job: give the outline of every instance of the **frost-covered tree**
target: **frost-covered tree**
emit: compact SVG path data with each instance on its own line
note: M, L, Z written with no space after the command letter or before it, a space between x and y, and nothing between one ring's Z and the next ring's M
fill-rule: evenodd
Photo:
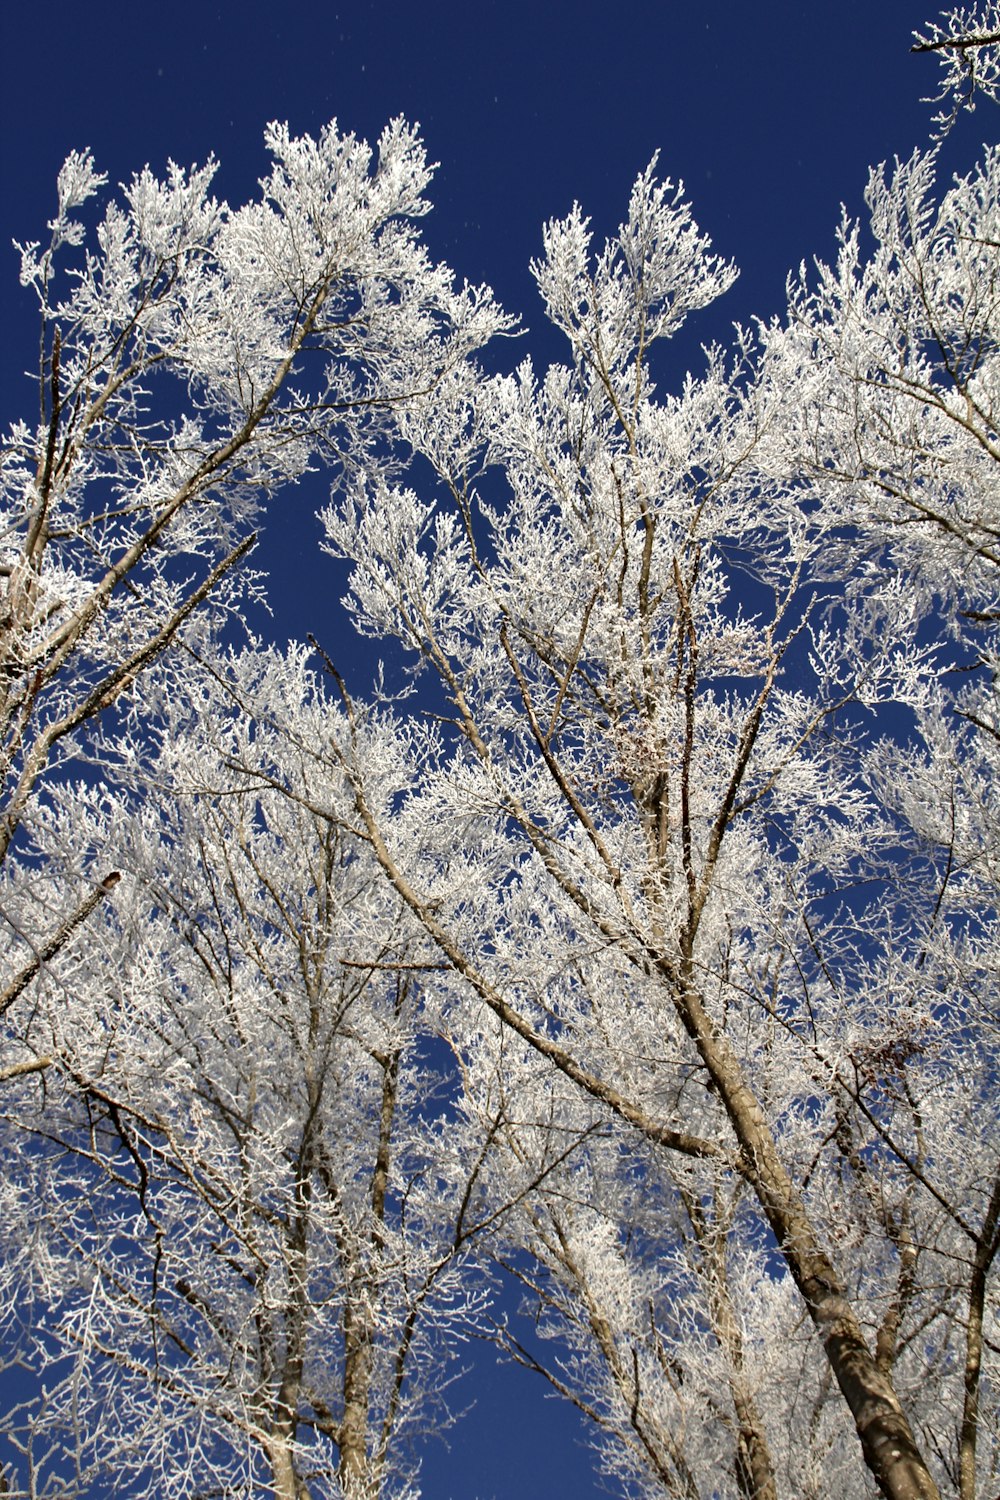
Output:
M214 168L138 174L89 231L84 220L106 184L86 152L67 159L48 246L22 246L22 283L37 295L41 319L37 422L16 422L3 443L1 907L8 1218L3 1363L39 1373L45 1399L29 1398L10 1426L30 1493L65 1492L70 1463L83 1490L115 1473L132 1493L253 1480L282 1495L402 1484L408 1418L436 1382L417 1356L433 1343L431 1307L460 1312L452 1265L467 1236L462 1207L449 1199L444 1123L433 1107L412 978L392 957L392 916L371 914L370 972L345 931L362 904L337 835L312 848L306 827L266 837L250 790L210 776L211 741L199 748L189 716L199 706L209 735L228 712L210 693L216 625L237 613L259 582L240 573L261 509L287 503L287 488L308 469L392 466L392 409L427 394L505 321L486 292L460 287L425 254L416 230L430 173L416 132L396 121L371 148L331 126L315 140L272 126L266 140L275 162L257 200L235 210L210 196ZM278 879L273 862L287 845L304 863ZM186 760L201 759L204 787L177 779ZM243 818L259 838L255 847L229 847ZM456 1124L448 1149L474 1182ZM294 1020L276 1013L283 982L290 986ZM224 784L233 797L209 812L207 792ZM287 711L302 686L289 661ZM324 1198L312 1216L296 1194ZM401 1252L400 1202L411 1247Z
M713 1405L693 1403L680 1429L662 1404L697 1323L731 1438L725 1472L742 1495L819 1493L830 1480L867 1494L863 1467L845 1458L843 1418L851 1416L869 1474L886 1497L980 1494L996 1464L986 1282L996 1251L1000 1197L996 1119L996 727L988 640L996 599L991 557L997 266L996 161L944 198L931 260L941 285L917 278L894 245L845 277L858 297L833 334L796 292L789 326L750 338L670 396L656 393L653 344L726 287L732 273L713 256L678 194L648 171L635 185L626 222L599 253L581 212L549 225L536 275L549 316L570 340L570 362L536 377L531 366L400 417L408 441L437 468L437 496L381 482L358 485L326 513L331 550L354 561L349 605L362 632L396 636L437 681L452 732L413 744L413 791L388 820L371 805L365 756L343 742L358 811L351 824L466 986L554 1072L535 1074L531 1119L546 1118L557 1072L634 1133L617 1160L670 1201L654 1228L582 1191L578 1210L534 1198L527 1233L577 1352L563 1385L630 1444L656 1427L685 1443L637 1454L655 1492L715 1494L721 1461ZM915 240L932 212L903 168L872 209ZM640 1337L628 1285L634 1269L665 1299ZM480 499L477 473L500 470L504 500ZM958 575L964 579L967 634L955 653ZM846 357L873 361L838 384L830 372ZM576 1234L607 1240L602 1255L577 1254ZM950 351L938 302L966 342ZM661 1350L660 1386L638 1369ZM870 485L880 506L852 505ZM467 1053L482 1056L481 1026Z
M423 976L441 963L362 845L345 833L344 777L321 751L338 715L297 654L258 653L231 664L226 698L211 680L164 727L161 747L131 797L81 785L54 796L40 827L52 879L111 849L122 876L112 895L39 975L15 1056L50 1059L44 1071L10 1068L3 1095L4 1355L17 1360L24 1401L8 1420L8 1436L21 1455L11 1481L32 1496L102 1493L108 1483L131 1496L269 1493L284 1500L408 1495L416 1468L413 1441L431 1420L442 1425L456 1338L476 1327L484 1294L468 1250L498 1205L487 1206L479 1177L490 1134L459 1108ZM399 790L383 751L386 803Z
M257 199L236 210L210 196L215 163L188 172L172 165L162 181L146 169L109 202L99 223L88 231L82 216L106 185L88 153L71 153L58 178L58 206L47 245L22 245L22 283L36 294L41 315L36 419L12 425L0 451L0 859L4 860L44 781L78 751L89 727L114 704L121 709L140 674L165 653L208 599L222 615L236 608L248 585L237 569L252 545L258 513L311 466L369 464L393 406L425 392L472 349L504 325L488 294L454 286L447 268L432 263L415 232L430 171L416 132L398 120L384 131L377 150L330 125L315 141L274 124L266 134L273 165ZM41 952L57 942L67 914L57 913L32 939ZM85 914L91 892L69 917Z

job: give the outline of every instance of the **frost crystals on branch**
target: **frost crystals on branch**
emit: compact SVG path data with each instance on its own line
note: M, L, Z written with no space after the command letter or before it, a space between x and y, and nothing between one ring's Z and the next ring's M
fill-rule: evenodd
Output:
M933 119L940 135L948 133L962 109L973 111L979 95L995 102L1000 101L1000 7L995 0L980 0L976 5L957 7L926 27L923 32L915 32L914 53L936 53L943 66L938 92L926 101L931 103L945 102L946 106Z

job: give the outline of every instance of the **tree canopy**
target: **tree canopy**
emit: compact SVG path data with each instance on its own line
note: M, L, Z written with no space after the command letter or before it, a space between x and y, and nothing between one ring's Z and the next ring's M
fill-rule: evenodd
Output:
M865 223L841 220L837 257L791 279L784 316L743 329L674 382L662 346L734 279L655 158L635 182L619 230L600 245L581 206L547 224L533 276L565 357L541 369L482 351L517 325L492 298L431 259L417 231L431 174L417 132L396 120L373 149L332 125L314 139L271 125L260 196L237 210L211 196L212 169L140 174L84 228L107 183L86 153L66 160L48 246L22 246L22 279L40 304L39 420L12 426L2 446L2 969L0 1325L24 1395L7 1417L8 1493L402 1498L417 1493L416 1436L454 1411L448 1387L465 1338L490 1337L587 1416L602 1471L627 1494L756 1500L827 1496L990 1500L1000 1466L997 1356L1000 659L1000 152L943 183L934 145L870 175ZM305 471L330 470L324 544L346 579L345 618L406 671L360 687L321 642L268 646L239 625L244 605L268 586L250 567L257 521ZM995 91L997 43L990 16L955 11L917 42L945 57L944 94L959 105ZM520 1284L533 1338L492 1310L502 1278Z

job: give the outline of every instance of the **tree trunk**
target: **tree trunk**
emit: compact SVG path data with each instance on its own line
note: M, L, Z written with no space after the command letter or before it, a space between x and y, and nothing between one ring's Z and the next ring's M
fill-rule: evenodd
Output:
M1000 1174L995 1183L974 1259L969 1291L969 1305L967 1322L965 1367L963 1375L963 1408L960 1435L959 1462L959 1500L976 1500L976 1457L979 1422L979 1401L983 1340L983 1327L987 1274L997 1249L998 1223L1000 1219Z
M804 1205L785 1168L758 1100L743 1079L742 1072L726 1038L717 1033L693 988L686 988L677 1004L718 1091L740 1145L745 1178L756 1194L822 1341L830 1365L854 1419L865 1460L886 1500L940 1500L939 1490L919 1450L890 1379L879 1370L833 1263L818 1242Z

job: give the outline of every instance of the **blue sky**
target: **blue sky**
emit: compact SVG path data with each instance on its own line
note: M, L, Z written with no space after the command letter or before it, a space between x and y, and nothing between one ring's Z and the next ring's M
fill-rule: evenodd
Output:
M36 338L30 301L19 289L11 239L41 238L54 202L54 177L69 148L89 147L115 182L144 165L221 159L217 190L234 202L251 194L265 164L260 132L268 119L288 120L295 131L316 131L329 119L370 138L396 113L420 122L431 157L441 163L425 230L431 251L472 281L488 281L529 330L508 358L558 356L558 346L544 330L527 262L540 249L541 223L579 200L602 235L620 222L632 181L658 148L662 174L683 178L699 222L743 274L716 311L691 327L675 356L678 381L704 339L724 338L732 321L780 312L786 272L804 258L832 255L840 202L860 212L868 165L909 152L927 137L929 109L919 101L935 84L935 63L909 54L911 32L934 13L904 0L765 0L754 6L727 0L691 8L666 0L622 3L426 0L422 7L393 0L268 5L255 0L219 4L10 0L0 28L0 314L5 334L2 368L3 417L31 413L32 388L19 373L33 364ZM552 1500L601 1494L571 1414L544 1400L534 1376L491 1368L489 1355L469 1351L479 1373L458 1401L478 1404L444 1447L429 1448L424 1490L427 1497ZM275 634L279 640L313 630L339 656L333 568L318 552L313 508L325 498L321 479L316 492L296 497L296 521L265 538L258 561L275 573ZM947 148L946 164L965 169L994 121L985 113L961 122Z

